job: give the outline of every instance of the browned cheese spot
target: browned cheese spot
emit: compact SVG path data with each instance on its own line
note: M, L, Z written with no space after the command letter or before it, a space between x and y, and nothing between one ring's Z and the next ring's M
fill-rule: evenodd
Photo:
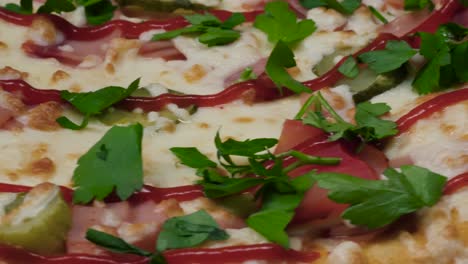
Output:
M70 75L66 72L62 70L58 70L52 75L51 82L53 84L58 83L60 81L65 80L70 78Z
M200 80L205 77L207 73L203 66L199 64L194 64L191 68L184 73L184 77L187 82L192 83Z
M39 34L43 40L47 42L47 44L55 44L57 37L58 32L57 31L53 23L46 18L41 16L40 16L33 20L33 21L30 27L29 28L30 33L35 34Z
M207 129L211 126L207 123L203 122L201 123L196 124L199 125L197 126L203 129Z
M7 66L5 67L0 69L0 79L26 79L29 75L29 73L20 71L11 67Z
M8 47L9 46L5 43L1 41L0 42L0 50L6 50Z
M251 123L255 121L255 119L250 117L238 117L233 120L233 121L237 123Z
M29 117L28 122L28 126L34 129L45 131L54 131L60 129L60 125L55 120L62 115L63 109L59 103L55 102L47 102L39 105L31 109L28 114Z
M69 91L77 93L82 92L82 87L78 84L74 83L76 84L72 84L69 89Z
M113 74L115 73L115 69L114 64L110 63L106 64L106 65L105 69L108 74Z

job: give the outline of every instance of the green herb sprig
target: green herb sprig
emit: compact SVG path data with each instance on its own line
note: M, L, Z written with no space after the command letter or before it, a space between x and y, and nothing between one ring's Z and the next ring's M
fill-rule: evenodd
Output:
M467 39L468 33L468 29L453 23L441 25L435 34L420 32L419 35L421 39L420 54L428 61L417 74L412 84L414 89L421 94L426 94L443 90L457 84L468 82L468 62L466 59L468 56L468 43Z
M86 239L97 245L113 252L125 254L132 254L142 256L149 258L151 264L164 264L166 262L162 253L169 249L174 249L195 247L207 241L214 241L225 240L230 237L224 230L220 229L215 220L204 210L201 210L191 214L177 217L168 218L163 225L157 239L156 248L156 252L149 252L132 245L120 238L94 229L88 229L86 235Z
M340 158L312 156L293 150L275 155L267 150L278 144L276 139L263 138L243 141L237 141L233 139L222 141L218 132L215 138L215 145L217 149L217 156L220 166L195 148L186 148L176 147L169 150L178 157L181 163L197 170L197 175L203 178L197 182L203 187L206 196L210 198L221 198L242 192L257 185L259 188L255 196L263 201L263 206L259 211L249 216L247 220L248 225L271 241L275 242L285 247L289 245L287 234L284 230L294 215L294 209L300 204L305 192L315 183L311 177L315 172L308 173L294 179L290 179L287 174L297 168L309 164L335 165L340 162ZM297 161L283 168L283 159L287 157L294 157ZM233 156L243 157L247 159L247 164L239 164L233 161ZM271 167L265 168L265 162L272 163ZM275 218L273 222L270 217ZM255 177L248 175L256 175Z
M192 34L198 35L198 41L208 46L209 47L229 44L237 40L240 36L240 32L233 29L236 26L241 24L245 21L245 17L240 13L233 13L226 21L222 22L215 16L211 14L197 14L184 16L187 21L191 23L191 26L179 29L153 35L152 41L165 40L171 39L181 35Z
M74 130L79 130L85 128L87 125L91 116L98 115L102 113L106 109L128 97L139 88L139 83L140 79L137 79L130 84L128 88L126 88L115 86L109 86L93 92L77 93L70 92L65 90L60 93L62 99L67 101L76 108L79 112L83 114L84 118L81 124L76 124L64 116L60 117L56 120L62 127Z
M269 41L276 44L268 59L266 66L266 73L279 88L285 87L297 93L304 92L310 92L310 90L301 83L292 78L286 70L286 68L290 68L296 66L293 52L290 47L313 33L316 29L315 22L309 19L298 21L296 14L291 10L286 2L274 1L276 2L269 2L265 7L265 13L257 16L253 25L267 34Z
M115 191L118 197L123 200L127 199L136 191L141 189L143 185L143 170L141 150L141 144L143 132L143 127L139 124L124 127L114 126L85 154L79 158L78 165L73 174L73 182L75 189L73 196L74 203L81 203L85 204L94 199L102 200Z
M334 141L341 139L353 140L357 138L363 142L370 142L382 139L391 136L398 134L396 122L381 119L378 117L388 112L392 109L385 103L377 103L373 104L369 102L365 102L357 105L355 116L356 125L347 122L338 114L334 110L322 95L318 92L310 97L295 117L295 119L300 120L305 124L319 128L331 134L329 140ZM325 111L332 117L332 121L326 118ZM313 106L313 110L308 109Z
M352 205L343 212L342 217L349 220L353 224L370 228L379 228L387 225L393 222L403 215L414 212L421 208L433 206L440 198L447 179L446 177L417 166L410 165L406 166L402 166L400 172L390 167L383 172L388 180L370 180L354 177L349 175L333 173L323 173L313 176L319 187L329 190L328 197L336 202Z

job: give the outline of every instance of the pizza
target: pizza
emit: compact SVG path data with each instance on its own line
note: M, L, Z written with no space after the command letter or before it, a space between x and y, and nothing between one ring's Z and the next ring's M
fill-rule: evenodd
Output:
M0 0L0 262L13 264L40 263L125 263L129 264L160 263L462 263L468 262L468 125L468 16L466 0L287 0L20 0Z

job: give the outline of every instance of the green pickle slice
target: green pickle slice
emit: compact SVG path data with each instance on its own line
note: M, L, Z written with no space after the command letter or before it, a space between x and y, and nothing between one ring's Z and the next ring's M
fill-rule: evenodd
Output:
M3 205L4 214L0 219L0 243L18 246L37 253L44 254L52 254L64 252L66 236L71 226L71 211L68 205L62 197L59 187L49 183L42 183L32 189L22 197L20 195L11 203Z

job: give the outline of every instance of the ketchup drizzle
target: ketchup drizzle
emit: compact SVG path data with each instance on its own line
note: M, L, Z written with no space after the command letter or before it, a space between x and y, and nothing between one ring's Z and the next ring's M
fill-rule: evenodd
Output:
M193 263L204 264L216 264L229 262L230 263L239 263L250 260L282 261L291 262L311 262L317 259L320 255L315 252L301 252L293 250L288 250L276 244L257 244L253 245L224 247L222 248L206 248L186 249L170 250L162 253L169 264L189 264ZM0 260L6 261L11 264L53 264L57 263L78 264L149 264L149 258L137 256L120 254L115 254L111 256L101 256L82 254L69 254L61 256L42 256L22 249L0 244Z
M455 177L450 179L447 183L444 189L443 194L445 195L449 195L453 194L462 188L468 186L468 172L465 172Z
M157 203L169 199L175 199L180 202L192 200L204 196L203 192L201 187L196 185L191 185L167 188L160 188L152 186L146 185L140 191L133 194L128 200L129 201L135 203L145 202L146 201L151 200ZM32 189L32 187L2 183L0 183L0 192L10 192L12 193L27 192ZM65 200L70 203L72 202L73 190L63 186L60 186L61 190ZM116 197L110 196L112 197L107 198L105 202L117 202L121 200Z
M43 17L51 21L58 30L62 32L67 40L90 41L102 38L117 30L121 31L121 37L131 39L135 39L139 37L141 33L151 30L157 29L172 30L181 28L190 24L182 16L163 20L150 20L138 23L131 22L126 20L113 20L98 26L88 27L76 27L60 16L49 14L36 14L28 15L18 14L0 7L0 19L7 21L7 22L22 26L30 26L34 20L40 17ZM214 10L209 12L224 21L233 14L232 12L221 10ZM247 21L253 21L257 15L263 11L243 12Z
M462 101L468 100L468 88L464 88L441 94L436 97L429 100L419 105L403 116L396 121L399 130L399 134L403 133L409 130L415 123L421 119L426 118L430 116L436 112L441 111L447 107Z
M180 107L186 107L192 105L196 105L200 107L211 107L220 105L243 99L249 103L269 101L288 96L292 94L291 90L283 89L282 94L279 90L266 74L262 74L257 80L251 80L235 84L216 94L206 95L183 95L165 94L155 97L130 97L125 99L118 104L119 107L131 110L139 108L146 112L155 111L159 111L164 108L167 104L173 103ZM56 90L44 90L34 88L27 83L21 80L0 80L0 85L5 90L9 92L18 94L25 104L30 105L34 105L50 101L63 102L60 97L60 91ZM346 58L343 58L339 63L325 74L313 80L312 80L303 83L312 90L318 90L325 87L331 86L344 76L337 70ZM355 57L362 53L383 48L389 40L396 40L397 38L390 34L381 34L367 46L353 55Z

